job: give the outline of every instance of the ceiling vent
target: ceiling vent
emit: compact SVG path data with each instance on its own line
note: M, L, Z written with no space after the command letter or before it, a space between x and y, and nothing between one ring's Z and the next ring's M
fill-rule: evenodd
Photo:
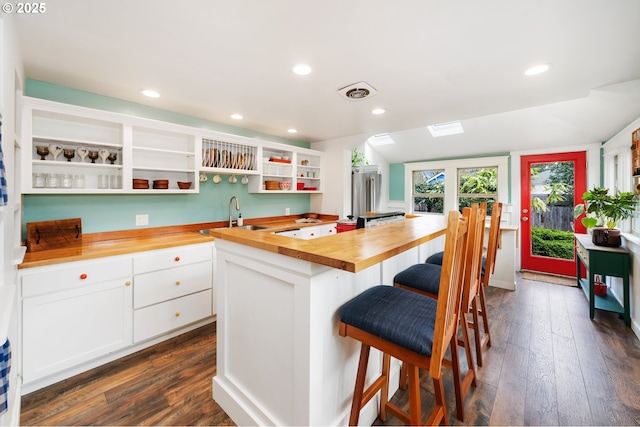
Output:
M355 101L364 99L373 96L378 92L370 85L365 82L359 82L342 88L338 90L339 95L349 100Z

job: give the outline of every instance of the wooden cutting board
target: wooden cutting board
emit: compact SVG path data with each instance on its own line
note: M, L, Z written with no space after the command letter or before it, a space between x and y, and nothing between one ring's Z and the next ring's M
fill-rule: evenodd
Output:
M31 252L81 245L82 241L82 229L81 218L68 219L45 221L27 223L27 236L26 240L27 250Z

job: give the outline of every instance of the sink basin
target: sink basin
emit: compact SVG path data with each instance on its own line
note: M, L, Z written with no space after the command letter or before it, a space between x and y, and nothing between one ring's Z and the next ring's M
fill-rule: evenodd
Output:
M210 229L201 229L196 232L198 233L205 236L211 236Z
M268 228L268 227L256 225L247 225L245 226L239 226L235 228L237 228L249 230L263 230Z

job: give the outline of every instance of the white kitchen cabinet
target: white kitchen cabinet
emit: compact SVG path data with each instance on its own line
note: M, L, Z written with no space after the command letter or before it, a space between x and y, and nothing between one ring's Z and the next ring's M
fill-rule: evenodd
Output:
M134 256L134 342L139 342L168 332L199 320L213 316L213 244L207 243L146 252Z
M215 249L211 242L108 257L19 270L20 274L21 317L22 339L15 354L22 354L22 365L17 367L23 378L22 392L27 393L116 359L213 321L215 298L213 284Z
M146 190L135 189L135 193L146 192L156 193L160 190L153 189L153 180L169 180L169 190L184 192L195 192L197 188L196 145L196 136L192 134L174 132L170 130L158 129L140 126L133 126L131 130L132 134L132 179L148 179L150 188ZM182 190L178 188L178 182L192 182L191 189Z
M199 151L198 130L184 126L34 98L23 97L23 138L29 142L22 148L22 193L39 194L86 194L133 193L138 194L153 193L193 193L199 190L198 171ZM38 154L39 148L47 148L57 146L74 154L68 160L62 151L55 159L51 152ZM149 180L149 189L133 189L132 178ZM169 189L153 189L153 180L169 180ZM191 189L183 190L178 188L177 181L192 182ZM98 157L103 152L115 156L111 159ZM83 150L89 153L83 158L78 154Z
M25 102L23 118L23 134L25 143L22 149L22 163L23 173L21 181L23 193L89 193L98 192L98 181L100 175L109 177L115 176L122 180L123 174L123 128L121 123L107 119L91 110L83 109L82 114L76 109L62 105L58 108L49 108L39 102L35 104ZM113 162L99 157L102 152L115 155ZM73 151L73 157L68 159L64 155L64 150L68 150L69 154ZM54 158L54 146L63 150ZM122 190L110 190L108 186L99 192L117 192ZM83 160L78 154L82 151L87 151L87 155ZM39 149L47 149L44 153L38 154ZM64 175L71 175L71 179L67 179Z
M132 258L124 256L101 260L72 262L56 266L38 267L23 272L21 278L22 290L22 376L25 383L29 383L123 348L132 343Z
M279 144L270 144L262 147L262 153L260 165L260 174L251 178L249 182L249 192L256 193L319 193L323 192L322 183L322 161L323 157L321 152L313 150ZM270 190L266 188L265 181L290 182L290 189L284 189ZM302 184L299 190L297 184Z

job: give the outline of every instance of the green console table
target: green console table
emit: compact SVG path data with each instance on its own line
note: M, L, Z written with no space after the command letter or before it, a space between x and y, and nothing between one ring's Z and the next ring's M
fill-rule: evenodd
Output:
M594 319L595 309L605 310L623 314L625 325L629 327L631 323L630 317L629 286L630 255L628 250L622 247L614 248L594 245L591 240L591 235L583 234L575 234L576 246L577 283L583 290L588 299L590 308L590 318ZM623 305L609 292L605 297L594 294L594 275L622 277L623 281ZM581 263L585 266L587 279L582 278Z

